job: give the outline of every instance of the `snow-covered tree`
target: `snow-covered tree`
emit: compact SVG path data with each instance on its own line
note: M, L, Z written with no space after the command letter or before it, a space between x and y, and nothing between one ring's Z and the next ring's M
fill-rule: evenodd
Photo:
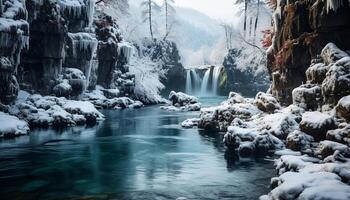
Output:
M96 0L96 4L105 7L109 7L114 9L118 16L123 15L124 15L128 13L129 7L129 0Z
M154 38L153 25L154 27L152 16L153 18L153 13L154 11L158 11L160 10L160 6L153 0L143 0L141 4L142 9L143 7L143 12L142 14L143 18L143 22L148 22L149 26L150 35L152 39Z

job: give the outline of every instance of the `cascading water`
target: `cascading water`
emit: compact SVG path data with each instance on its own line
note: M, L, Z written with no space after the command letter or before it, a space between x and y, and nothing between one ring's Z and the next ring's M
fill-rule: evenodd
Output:
M217 66L215 67L207 68L202 78L200 76L197 71L202 70L200 69L188 69L187 71L186 84L186 93L191 95L206 96L213 96L218 95L218 88L220 75L222 68L222 66Z
M218 87L220 74L222 67L220 66L214 68L212 83L212 86L213 94L216 95L218 94Z
M186 85L186 92L187 94L191 94L192 92L192 84L191 71L193 70L187 70Z
M203 79L201 87L201 96L207 96L208 94L208 85L210 73L210 69L208 69L205 73Z

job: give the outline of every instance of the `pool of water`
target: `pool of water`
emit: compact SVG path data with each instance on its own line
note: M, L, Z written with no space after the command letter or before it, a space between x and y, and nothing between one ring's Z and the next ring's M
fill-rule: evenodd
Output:
M275 172L271 162L260 158L239 158L226 153L222 140L222 135L194 129L183 129L179 124L187 118L198 116L198 112L184 113L162 111L158 106L151 106L138 110L125 110L121 111L103 110L106 120L97 126L91 127L77 127L60 130L44 129L36 129L29 135L10 140L0 141L0 191L1 199L84 199L88 198L95 199L175 199L182 197L189 199L255 199L269 191L268 185ZM225 98L202 98L205 106L216 104Z

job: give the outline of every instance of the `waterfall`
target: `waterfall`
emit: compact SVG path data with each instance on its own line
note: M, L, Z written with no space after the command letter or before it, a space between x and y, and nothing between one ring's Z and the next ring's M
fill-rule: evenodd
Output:
M191 94L192 92L192 86L191 71L193 70L187 70L186 85L186 92L187 94Z
M220 66L218 66L214 68L213 76L212 81L212 90L214 95L217 95L218 94L218 90L219 80L220 74L222 67Z
M201 87L201 96L205 96L208 92L207 93L208 88L208 84L210 76L210 69L208 69L205 73L205 75L204 75Z
M200 73L197 72L203 70L203 69L204 68L189 69L187 70L186 81L186 93L191 95L206 96L213 96L218 95L218 90L220 78L220 73L222 69L222 66L217 66L215 67L211 67L207 69L204 69L205 71L203 77L200 77Z

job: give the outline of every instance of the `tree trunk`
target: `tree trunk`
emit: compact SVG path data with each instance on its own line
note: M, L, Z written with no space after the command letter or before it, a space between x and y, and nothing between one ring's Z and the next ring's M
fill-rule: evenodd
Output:
M258 0L257 7L257 13L255 22L254 33L254 42L255 44L256 34L256 33L258 22L260 11L260 0Z
M149 22L150 34L153 41L154 36L153 38L153 35L152 20L152 0L147 1L150 3L148 3L149 9Z
M245 0L245 6L244 21L244 38L246 35L247 21L247 14L248 0Z

